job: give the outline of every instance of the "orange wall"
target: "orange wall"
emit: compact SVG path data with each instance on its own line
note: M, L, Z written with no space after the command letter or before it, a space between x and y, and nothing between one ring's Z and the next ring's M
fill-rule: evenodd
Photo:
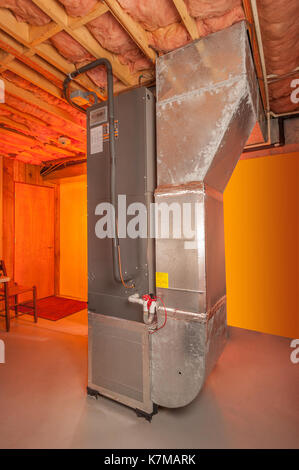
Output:
M299 154L295 156L276 156L240 161L224 194L228 309L228 321L230 325L272 334L295 338L299 338L299 221Z
M87 300L87 185L85 181L68 182L60 184L60 295L63 296Z

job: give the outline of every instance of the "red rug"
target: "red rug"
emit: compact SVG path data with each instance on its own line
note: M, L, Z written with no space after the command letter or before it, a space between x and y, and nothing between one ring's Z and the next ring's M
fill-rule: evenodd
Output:
M69 299L52 296L47 298L41 299L37 301L37 309L38 317L48 320L53 321L57 321L61 319L83 310L87 308L87 303L85 302ZM28 314L33 315L32 311L28 311L30 307L23 306L19 306L19 311L26 314L28 312Z

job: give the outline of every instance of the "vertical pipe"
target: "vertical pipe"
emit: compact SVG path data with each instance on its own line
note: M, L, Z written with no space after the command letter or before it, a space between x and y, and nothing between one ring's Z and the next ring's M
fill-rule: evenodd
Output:
M113 274L116 282L122 282L120 274L119 253L118 221L117 218L118 210L118 206L116 186L116 153L114 127L114 99L113 78L112 67L110 61L104 58L101 58L69 74L64 83L64 96L71 105L83 112L86 113L85 109L73 103L68 94L68 86L71 80L75 79L77 76L87 72L101 65L105 66L107 71L108 93L108 105L109 127L110 130L109 135L110 161L110 191L111 203L113 206L115 211L114 224L114 237L112 242L113 244Z

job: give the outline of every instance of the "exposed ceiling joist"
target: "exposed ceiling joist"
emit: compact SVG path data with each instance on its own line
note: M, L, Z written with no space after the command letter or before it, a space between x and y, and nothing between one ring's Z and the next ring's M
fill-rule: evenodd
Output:
M108 11L108 9L107 5L100 3L99 4L95 6L93 10L88 14L82 17L74 18L69 17L69 19L68 24L71 29L76 29L81 26L82 26L99 17Z
M45 127L45 132L49 126L47 123L35 117L30 114L23 112L6 104L1 104L1 109L5 111L11 115L15 115L21 118L24 122L28 122L31 125L41 129ZM74 152L83 152L85 148L85 141L81 141L81 146L71 145L67 147ZM65 129L58 128L55 126L51 126L51 129L59 135L64 135L68 136L68 132L65 131ZM0 114L0 122L2 118ZM70 134L69 137L73 137Z
M7 65L11 63L15 58L12 54L2 51L0 54L0 65L1 63L0 72L1 72L7 69Z
M103 0L113 15L120 23L143 52L154 64L156 59L156 54L153 49L148 46L148 40L146 32L141 25L137 23L134 19L123 10L117 0Z
M25 120L26 121L30 121L34 124L39 125L45 125L47 124L38 119L32 115L21 111L17 109L12 107L5 103L1 104L1 109L8 112L19 116Z
M192 39L195 40L199 38L199 35L195 19L189 14L187 7L184 1L182 0L173 0L173 2L179 13L183 23L185 26Z
M21 123L18 123L4 116L0 116L0 127L2 123L3 124L10 128L20 130L18 131L24 132L28 132L29 128L25 125Z
M61 72L67 75L76 70L76 67L59 54L55 48L50 44L44 43L35 46L36 53L45 60L51 64ZM105 96L102 90L98 87L86 76L78 76L75 81L86 89L95 91L100 99L105 99Z
M0 134L2 137L2 142L7 146L11 147L14 151L18 153L23 151L30 152L42 161L42 158L45 157L49 158L49 156L53 155L53 159L56 154L64 155L66 157L74 157L74 153L67 150L62 149L53 145L47 144L43 145L32 138L17 133L4 128L0 127ZM8 143L6 140L9 136L14 138L10 138Z
M0 47L8 45L7 49L20 60L35 68L35 64L41 73L46 76L48 72L53 74L55 80L55 69L63 73L63 81L66 75L76 70L75 65L71 64L58 53L54 47L46 43L36 44L35 46L31 46L27 38L31 36L29 30L30 26L24 23L18 22L12 13L4 8L0 8L0 28L6 33L4 37L2 30L0 33ZM80 84L84 89L95 91L100 99L106 99L103 91L92 82L87 76L77 77L76 82ZM29 27L19 29L20 24ZM39 57L32 57L37 54L43 59L43 63ZM48 68L46 63L50 64ZM7 37L11 40L8 42Z
M5 79L5 86L6 92L18 98L23 101L34 105L42 110L47 112L55 117L59 117L67 122L71 123L74 128L79 129L86 129L79 124L74 118L74 117L64 110L46 102L38 97L33 93L29 91L23 89L17 86L13 83Z
M4 8L0 8L0 28L19 42L29 47L30 43L30 25L22 22L18 22L14 15L8 10Z
M69 126L65 128L56 120L50 120L51 126L47 121L47 115L64 120L76 129L75 138L78 142L78 146L72 144L67 147L70 153L59 146L58 140L50 147L38 140L39 151L43 154L45 161L51 157L56 160L59 153L63 159L71 156L74 158L85 150L85 133L80 134L80 130L85 130L71 113L47 99L41 94L35 94L34 90L22 88L21 78L57 99L62 99L62 87L65 77L76 69L75 65L67 61L47 40L61 31L66 31L70 36L81 44L94 58L105 57L111 61L115 76L120 80L115 85L115 93L139 85L140 73L131 73L129 67L121 64L117 56L104 49L85 26L90 21L112 10L120 22L125 19L125 27L133 39L152 61L156 58L154 51L148 47L146 33L137 23L122 11L115 9L115 2L111 2L110 6L103 3L97 4L93 10L82 18L74 18L69 16L62 5L55 0L33 0L36 5L51 18L51 22L43 26L34 26L17 20L14 14L7 8L0 8L0 47L3 51L0 55L0 72L9 71L16 75L16 80L8 75L5 80L6 92L21 103L32 105L45 113L39 120L37 112L33 115L23 112L26 108L23 104L19 107L16 101L11 100L2 105L3 112L0 116L1 134L5 139L9 135L8 141L13 140L15 150L20 143L17 132L13 133L9 131L9 127L24 134L31 133L32 143L36 141L34 137L34 127L38 129L52 140L50 130L58 136L63 135L72 138ZM100 99L106 99L106 94L104 90L96 86L87 75L82 75L69 85L72 88L95 91ZM28 142L26 147L23 139L23 153L33 152L34 159L38 158L37 151L31 148ZM152 82L153 74L149 73L148 78L141 80L145 83Z
M12 60L8 62L3 61L0 57L0 64L5 66L6 69L12 72L52 95L58 98L62 98L62 93L61 88L58 87L50 81L31 68L20 62L16 60Z
M50 22L52 23L42 26L32 26L30 27L29 38L30 45L33 46L37 45L47 40L64 29L63 28L62 26L55 23L56 22Z
M109 60L112 64L114 75L126 85L136 85L128 66L122 65L117 57L102 47L85 26L81 26L75 29L71 28L69 25L69 18L64 8L54 0L33 0L34 3L55 22L59 25L78 42L91 54L98 58L103 57Z
M10 56L13 61L15 57L16 58L27 65L34 70L40 73L50 81L61 87L64 79L65 79L65 75L52 65L51 64L35 54L35 52L22 45L9 35L3 31L0 30L0 48L7 52ZM2 71L6 68L2 65Z

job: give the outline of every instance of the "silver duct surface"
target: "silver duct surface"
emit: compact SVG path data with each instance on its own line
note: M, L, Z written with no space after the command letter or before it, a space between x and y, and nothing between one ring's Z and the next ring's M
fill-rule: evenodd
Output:
M167 407L181 407L190 403L199 394L207 375L215 364L224 347L226 339L226 293L223 203L223 193L256 121L262 117L258 85L249 45L245 23L241 22L233 26L164 56L157 60L158 188L156 192L156 203L176 204L183 209L187 202L197 207L192 223L194 230L193 237L182 235L178 238L170 231L170 238L156 238L156 269L158 273L168 274L168 285L161 288L157 283L157 294L165 302L168 319L165 327L151 337L152 400L156 404ZM159 308L159 323L163 323L165 309ZM195 245L190 249L192 240Z

